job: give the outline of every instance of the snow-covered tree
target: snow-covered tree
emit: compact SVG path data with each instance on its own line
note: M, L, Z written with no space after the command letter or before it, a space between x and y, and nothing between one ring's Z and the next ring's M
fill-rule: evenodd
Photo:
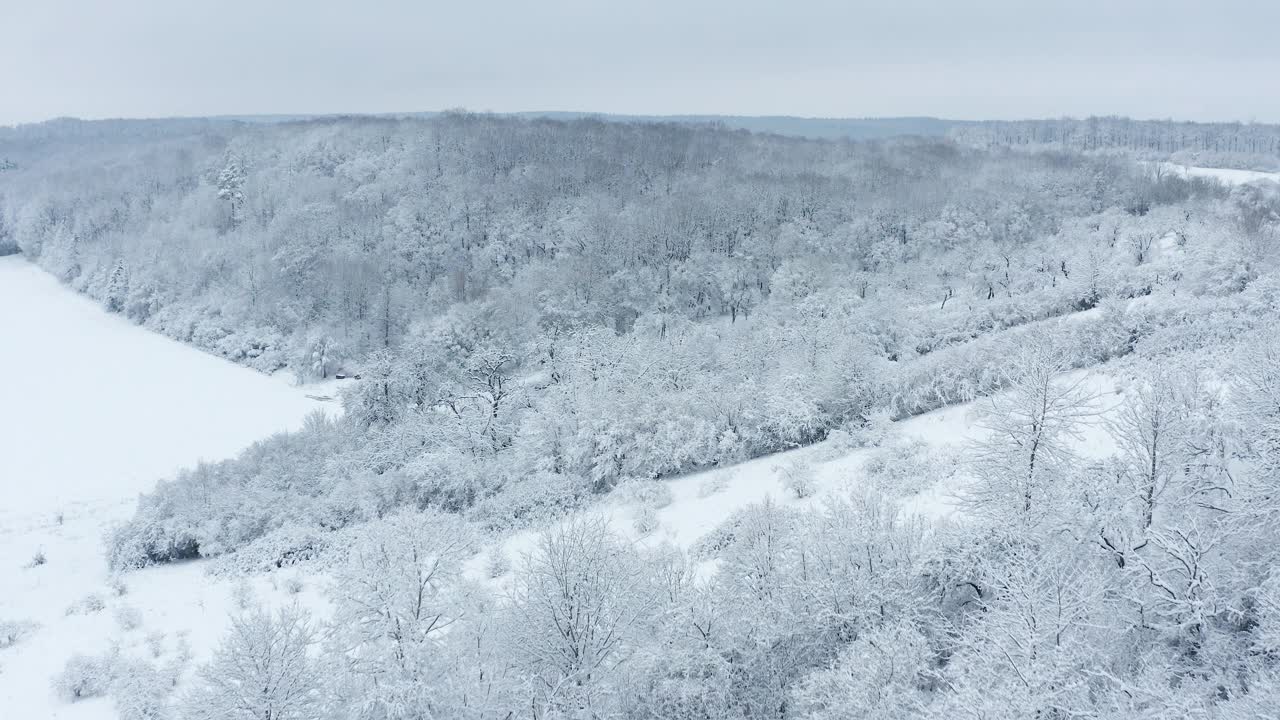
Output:
M230 627L210 662L200 670L198 683L183 701L183 716L194 720L298 720L320 717L326 706L326 682L314 656L319 637L314 622L300 607L284 607L273 614L260 606L232 617Z
M409 718L446 716L452 699L442 679L450 672L448 656L442 647L443 640L465 613L466 597L460 588L462 564L473 552L474 544L468 527L459 517L434 511L418 512L404 511L362 527L347 552L347 560L335 573L331 594L334 605L334 625L329 642L342 689L342 705L351 717Z
M118 313L124 312L129 295L129 283L127 271L122 261L117 261L108 278L105 294L104 305L109 312Z
M510 594L509 648L515 662L536 681L534 703L548 712L578 715L608 714L613 700L607 693L607 679L628 659L654 601L646 592L642 567L631 548L612 533L602 519L581 516L543 533L536 548L516 571Z
M245 200L244 191L244 186L246 179L246 171L240 158L234 155L228 155L225 162L216 179L217 195L218 199L227 203L229 220L232 227L236 226L240 221L241 209Z
M1070 443L1099 412L1086 374L1064 377L1069 367L1058 350L1047 344L1005 348L1014 358L1003 389L982 402L978 424L985 434L973 444L974 471L978 480L968 492L968 501L976 510L1026 522L1046 512L1046 506L1061 489L1056 487L1074 456Z

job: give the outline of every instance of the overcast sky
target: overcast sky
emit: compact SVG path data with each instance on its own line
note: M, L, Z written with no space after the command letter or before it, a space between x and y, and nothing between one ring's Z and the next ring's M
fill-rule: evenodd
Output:
M1272 0L1079 0L1068 2L1033 0L791 0L635 0L616 2L577 0L417 0L215 0L0 0L0 125L65 116L92 118L285 113L384 112L465 108L478 111L569 110L641 114L777 114L832 117L927 115L965 119L1117 114L1139 117L1280 122L1280 3Z

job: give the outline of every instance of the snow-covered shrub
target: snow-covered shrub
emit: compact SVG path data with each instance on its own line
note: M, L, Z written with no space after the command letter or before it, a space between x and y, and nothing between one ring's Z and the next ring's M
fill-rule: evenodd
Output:
M109 686L109 692L114 706L120 718L132 720L163 720L171 716L169 697L174 689L170 675L146 660L130 658L120 663Z
M291 575L284 580L283 585L285 591L289 594L295 595L301 593L304 588L304 584L301 578L296 575Z
M636 479L631 479L619 484L615 492L621 502L633 504L652 509L659 509L669 506L673 500L671 489L667 483L659 481L648 481Z
M284 338L276 329L249 324L214 341L210 349L234 362L244 364L264 372L273 372L285 366L288 362Z
M783 485L795 498L802 499L812 496L817 490L816 474L812 465L807 459L799 458L783 465L773 467L775 472L781 475Z
M30 560L25 567L29 569L41 566L47 563L47 558L43 550L41 549L35 552Z
M67 608L66 615L85 615L100 612L105 608L105 603L102 597L96 593L91 593L84 596L79 600Z
M113 615L118 626L125 631L131 631L136 629L142 625L143 619L141 611L136 607L128 605L122 605L115 608Z
M373 484L383 484L378 511L370 516L381 516L410 505L421 507L431 506L451 512L461 512L471 507L477 500L493 491L510 478L510 469L497 463L487 462L452 449L446 452L424 453L406 463L401 470L386 472L369 478Z
M717 470L711 472L705 479L700 482L698 489L698 498L706 498L721 491L732 483L733 475L731 470Z
M39 626L36 622L21 620L0 620L0 650L16 645L35 631Z
M518 481L507 484L492 495L481 500L474 506L469 514L489 530L500 530L520 528L536 521L548 519L570 511L579 505L582 498L588 495L590 490L586 483L574 477L547 473L536 473Z
M823 459L833 459L845 455L859 447L854 435L847 426L840 426L829 431L826 439L825 448L822 455Z
M166 637L165 632L160 630L154 630L146 634L144 639L144 643L153 658L159 658L164 652L164 644Z
M644 505L637 509L633 522L633 527L637 534L644 536L651 534L659 527L660 523L656 509L648 505Z
M646 475L656 477L679 473L710 465L719 458L721 433L714 423L699 417L668 412L663 412L652 418L645 418L645 422L632 437L636 446L627 455L625 466L632 473L638 476Z
M128 587L123 578L118 575L112 575L107 582L107 586L113 596L120 597L125 596L128 592Z
M941 480L952 475L958 458L956 453L949 449L935 449L923 441L913 438L899 437L884 444L870 455L863 467L863 471L871 488L890 497L898 497L915 494L932 486Z
M761 415L756 431L751 439L761 452L791 448L811 443L821 438L832 423L832 417L825 410L818 393L819 388L813 386L809 379L797 373L788 373L775 378L779 385L769 388L761 399Z
M337 484L344 478L329 478L324 469L336 450L352 440L340 434L336 423L309 421L302 431L278 434L251 446L235 460L202 464L180 473L174 480L160 483L153 493L141 497L134 518L111 532L108 538L108 561L114 570L141 567L152 563L199 557L213 557L236 550L286 525L301 525L306 535L304 519L322 514L316 498L327 494L326 482ZM280 540L283 545L298 537L286 531ZM342 518L327 518L338 521L330 526L342 526Z
M107 536L107 555L109 567L114 570L123 570L140 568L154 563L193 558L199 556L199 545L190 529L182 527L174 516L176 509L172 503L161 497L166 491L167 483L161 482L154 493L140 497L137 511L130 521L111 530Z
M289 523L250 542L233 552L220 556L211 564L210 574L233 577L242 574L271 572L300 563L312 562L321 558L330 550L333 532L326 532L318 528Z
M886 408L880 408L871 413L864 422L859 423L855 426L846 425L844 429L848 438L848 449L879 447L891 434L893 430L893 422L891 409Z
M126 316L137 323L144 324L163 307L163 299L156 287L146 280L129 282L129 287L123 303L123 311Z
M199 347L216 352L221 341L234 331L227 326L226 320L219 315L206 315L198 317L192 329L191 342Z
M511 561L509 555L500 548L494 548L489 552L485 567L485 574L491 579L497 578L507 574L511 568Z
M784 529L790 529L800 522L801 517L795 509L779 505L767 496L762 502L750 504L734 512L711 531L690 546L689 557L701 560L708 560L718 558L729 548L742 539L744 528L748 528L764 518Z
M175 669L185 669L187 663L191 661L193 654L193 650L189 636L189 630L182 630L177 633L177 639L175 643L175 650L172 665Z
M256 603L256 595L248 581L242 577L232 585L231 596L236 608L242 611L245 611Z
M101 655L92 656L77 654L70 658L60 673L54 677L52 682L55 693L64 700L73 702L106 694L116 676L115 672L118 661L118 652L114 649Z
M714 528L696 540L689 549L689 557L699 560L713 560L732 542L738 526L742 521L742 509L733 513Z

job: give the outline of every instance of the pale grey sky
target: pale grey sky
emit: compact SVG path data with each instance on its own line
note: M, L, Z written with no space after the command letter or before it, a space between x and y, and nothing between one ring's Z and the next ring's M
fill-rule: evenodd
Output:
M582 0L341 1L337 0L0 0L0 125L68 115L88 118L277 113L392 112L465 107L476 111L567 110L644 114L778 114L833 117L929 115L953 118L1012 118L1099 114L1203 120L1280 121L1280 3L1269 0L1079 0L1071 3L1030 0L791 0L634 0L625 3Z

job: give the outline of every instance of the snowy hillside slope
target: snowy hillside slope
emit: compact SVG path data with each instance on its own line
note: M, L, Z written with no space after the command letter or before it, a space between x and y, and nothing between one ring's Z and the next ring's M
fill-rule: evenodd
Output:
M0 648L0 716L8 718L117 717L106 699L70 704L54 697L49 681L73 653L100 653L114 641L140 652L147 635L161 630L167 635L157 642L163 656L175 655L179 630L188 633L193 647L209 646L224 625L231 587L206 580L199 565L175 566L127 577L128 593L119 597L109 585L102 549L103 532L131 515L137 493L151 489L157 480L204 459L222 460L269 434L301 427L307 414L317 410L338 411L336 404L307 397L332 393L332 388L299 388L156 335L107 312L17 256L0 259L0 511L0 622L20 620L40 625L15 647ZM140 612L141 626L126 631L130 621L130 607ZM95 595L105 607L95 612L82 601Z
M670 504L657 508L650 527L641 532L638 519L650 504L626 499L626 492L616 493L590 512L603 516L617 534L649 547L664 543L689 551L737 511L764 500L803 507L821 503L825 497L869 486L864 466L878 452L878 448L845 448L830 440L815 445L660 482L670 494ZM986 400L958 404L891 424L883 445L917 440L922 451L942 451L953 463L954 474L940 482L900 496L905 511L931 519L946 518L957 511L957 498L967 480L960 459L967 445L985 433L975 422L975 414ZM1116 452L1114 441L1104 430L1103 421L1124 399L1114 379L1102 371L1080 370L1062 376L1061 383L1080 382L1092 399L1090 410L1097 413L1096 418L1072 445L1082 458L1099 459ZM502 553L514 564L532 549L545 528L533 528L514 534L473 559L466 571L473 579L483 580L492 553ZM797 463L810 469L814 478L809 496L798 499L787 484L787 475Z
M102 533L131 514L134 495L180 467L224 457L273 432L299 426L310 410L337 408L307 395L332 395L332 389L298 389L151 334L114 317L17 258L0 259L0 366L6 374L0 389L0 480L9 491L0 503L0 584L10 591L0 596L0 620L30 620L40 625L15 647L0 649L0 707L19 709L18 717L119 718L107 698L68 703L52 694L51 680L74 653L98 654L117 644L122 657L153 657L161 666L178 663L188 645L192 660L178 666L184 679L210 653L244 591L243 583L207 574L208 562L181 563L129 573L122 580L128 592L117 594L102 558ZM619 534L645 546L666 542L691 551L739 509L766 499L801 507L822 503L824 496L870 483L868 467L883 450L858 448L837 440L656 483L670 499L652 504L620 490L587 511L605 514ZM979 402L948 407L890 425L888 445L915 440L952 467L945 477L895 494L909 510L934 519L955 513L955 496L965 483L962 450L981 435L973 416ZM248 580L257 596L272 605L296 601L321 609L325 578L317 569L302 566ZM1082 457L1104 457L1114 449L1100 422L1123 398L1106 367L1068 374L1064 382L1082 379L1093 394L1097 420L1077 441ZM534 528L496 539L466 566L469 577L502 586L510 574L490 578L491 557L499 553L517 565L544 528ZM800 466L812 474L810 493L798 499L786 480ZM1097 309L1059 318L1066 323L1097 315ZM38 552L48 561L28 568ZM128 619L133 608L140 625Z
M118 649L121 658L147 658L185 678L208 656L246 589L270 605L296 601L323 608L324 575L299 568L242 582L209 575L204 561L146 569L115 580L108 576L101 549L102 534L131 513L135 494L179 467L230 455L254 439L299 425L309 411L334 405L311 399L306 392L146 332L112 316L21 260L0 259L0 331L6 339L0 359L11 374L4 391L2 475L10 489L0 522L0 581L9 590L0 600L0 619L19 619L39 624L20 645L0 651L0 703L28 718L119 718L111 701L101 697L70 704L53 693L51 682L71 656ZM877 450L848 448L829 442L662 482L671 502L655 510L647 528L640 520L647 504L617 492L589 512L606 514L618 532L646 546L667 542L688 550L739 509L768 498L781 503L811 504L865 482L863 467ZM889 436L923 441L928 447L958 451L979 432L972 424L972 404L946 408L892 425ZM486 581L488 560L498 552L517 564L543 528L532 528L498 540L471 560L467 574ZM930 517L949 515L962 474L904 499L906 506ZM813 470L812 495L797 500L783 477L799 464ZM1116 402L1113 383L1104 375L1090 375L1100 411ZM1085 454L1105 454L1111 450L1097 437L1082 438ZM47 562L29 568L38 552Z

